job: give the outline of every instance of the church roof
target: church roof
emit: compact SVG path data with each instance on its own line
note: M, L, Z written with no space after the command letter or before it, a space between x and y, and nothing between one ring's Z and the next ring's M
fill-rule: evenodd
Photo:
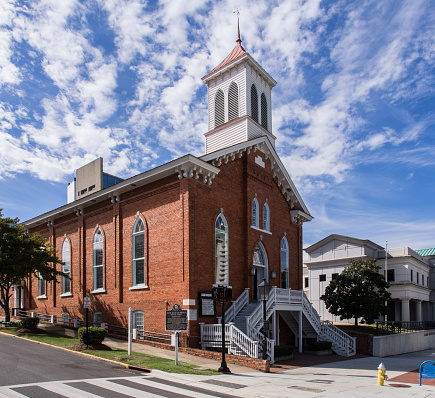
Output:
M229 55L216 67L202 78L205 79L219 70L223 68L244 55L248 53L246 51L241 44L241 40L237 40L237 44L236 45Z
M205 75L202 79L204 83L214 78L217 73L218 76L220 72L224 71L227 67L231 67L231 65L236 64L242 60L245 59L248 63L250 65L259 71L259 72L266 80L273 87L278 83L262 68L242 46L242 41L240 37L240 30L238 24L238 36L236 41L236 45L227 57L217 66L211 71Z

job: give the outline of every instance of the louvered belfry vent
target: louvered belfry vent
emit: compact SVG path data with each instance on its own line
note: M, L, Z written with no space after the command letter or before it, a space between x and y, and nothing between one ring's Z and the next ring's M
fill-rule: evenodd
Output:
M239 108L238 91L238 87L236 83L232 82L229 89L228 106L228 115L229 121L230 121L239 117Z
M215 100L215 127L217 127L225 123L225 108L224 110L225 102L223 90L219 89L216 95Z
M252 84L251 89L251 116L258 124L258 97L257 90L254 84Z
M266 97L264 93L262 93L261 96L261 125L267 130L268 130L267 111L267 102Z

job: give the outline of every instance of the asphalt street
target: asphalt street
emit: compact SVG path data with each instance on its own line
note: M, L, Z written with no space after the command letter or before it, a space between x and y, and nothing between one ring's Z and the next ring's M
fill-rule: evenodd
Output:
M71 352L7 335L0 334L0 386L42 382L61 380L70 380L91 378L114 377L133 376L133 372L119 365L108 362L79 355Z

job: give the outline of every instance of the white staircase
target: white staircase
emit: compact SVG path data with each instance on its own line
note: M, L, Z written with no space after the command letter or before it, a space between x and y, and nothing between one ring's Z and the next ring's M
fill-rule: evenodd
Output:
M296 336L301 330L303 337L317 338L318 340L331 341L333 351L342 356L350 356L356 353L355 340L328 321L321 321L319 316L303 292L289 289L279 289L275 287L271 290L266 306L266 320L276 311L280 311L281 316ZM226 345L229 353L257 358L262 357L262 347L263 335L261 331L263 324L263 310L262 303L249 303L249 288L245 290L232 304L225 314L227 324L225 334ZM209 347L219 347L222 339L221 321L218 317L218 324L201 324L201 341L202 349ZM267 338L267 355L273 364L274 358L274 349L275 341ZM301 328L296 316L302 311L302 326Z

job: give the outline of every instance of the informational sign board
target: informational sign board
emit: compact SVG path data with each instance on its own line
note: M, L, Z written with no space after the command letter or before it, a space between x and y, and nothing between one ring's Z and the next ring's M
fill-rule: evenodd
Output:
M215 317L216 315L216 301L214 300L213 293L210 291L206 292L200 292L199 301L199 306L200 316L211 316Z
M188 325L187 310L182 310L179 304L175 304L172 309L173 310L166 311L166 326L165 331L188 331Z
M83 305L85 309L91 308L91 306L90 297L86 297L85 296Z

